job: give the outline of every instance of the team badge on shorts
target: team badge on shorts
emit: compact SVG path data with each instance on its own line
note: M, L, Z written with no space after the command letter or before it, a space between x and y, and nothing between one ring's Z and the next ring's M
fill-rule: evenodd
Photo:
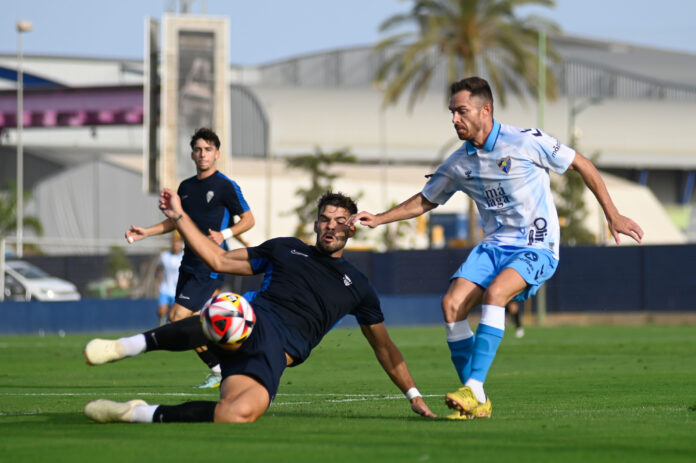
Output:
M507 156L507 157L497 160L497 164L501 171L507 174L509 173L511 166L511 160L510 156Z

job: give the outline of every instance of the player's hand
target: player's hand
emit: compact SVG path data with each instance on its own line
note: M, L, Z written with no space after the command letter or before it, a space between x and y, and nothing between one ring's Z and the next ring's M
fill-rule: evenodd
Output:
M374 228L380 224L375 215L365 211L362 211L358 213L351 216L346 223L346 225L351 226L367 226L371 228Z
M170 219L176 219L179 215L183 214L183 210L179 196L171 190L165 187L160 194L159 207L162 212Z
M141 227L138 227L134 225L130 225L132 226L125 232L125 239L130 243L141 240L147 237L145 233L145 229Z
M620 244L620 238L619 234L623 234L628 236L635 240L637 243L641 244L644 233L641 227L636 222L629 218L619 214L617 217L609 221L608 225L611 233L615 240L616 244Z
M209 239L214 243L219 246L225 241L221 232L210 229L208 229L208 239Z
M433 418L437 417L429 408L422 397L416 397L411 400L411 407L414 412L424 417Z

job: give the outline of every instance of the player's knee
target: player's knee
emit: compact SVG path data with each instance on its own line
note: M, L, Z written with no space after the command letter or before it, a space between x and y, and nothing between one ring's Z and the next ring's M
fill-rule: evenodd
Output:
M256 421L263 415L263 411L256 410L252 405L239 401L222 401L218 403L215 412L215 422L228 423L251 423Z
M471 305L470 301L466 299L463 302L449 293L446 293L442 300L441 305L444 321L449 323L465 319L471 309Z
M170 322L175 322L187 317L191 316L192 312L187 309L179 307L174 306L168 313L168 317Z
M498 285L492 284L485 292L483 296L483 303L493 305L504 307L508 304L514 295L509 294L509 291L505 290L502 285Z

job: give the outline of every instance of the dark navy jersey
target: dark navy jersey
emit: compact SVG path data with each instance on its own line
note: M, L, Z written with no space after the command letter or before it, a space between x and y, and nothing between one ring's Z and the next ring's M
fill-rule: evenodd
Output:
M260 312L269 313L286 337L285 348L295 361L295 365L301 363L329 330L345 315L350 314L355 316L360 325L380 324L384 319L377 294L365 276L345 259L327 256L296 238L277 238L265 242L259 246L248 249L251 266L255 274L266 272L263 285L253 299L253 306Z
M177 192L181 199L183 209L190 217L204 235L208 236L208 229L220 231L233 225L233 217L250 210L237 183L230 179L220 172L217 172L207 178L200 180L195 176L182 181ZM209 274L210 278L219 278L218 274L212 271L189 247L185 247L181 265L182 269L194 274ZM222 247L226 249L226 245L223 241Z

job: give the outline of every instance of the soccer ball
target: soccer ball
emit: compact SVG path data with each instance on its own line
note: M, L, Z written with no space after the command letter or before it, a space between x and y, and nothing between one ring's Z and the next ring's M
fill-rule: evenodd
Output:
M206 337L224 349L235 350L248 338L252 331L256 320L253 308L245 298L232 292L223 292L212 298L207 302L201 311L200 316L203 331Z

